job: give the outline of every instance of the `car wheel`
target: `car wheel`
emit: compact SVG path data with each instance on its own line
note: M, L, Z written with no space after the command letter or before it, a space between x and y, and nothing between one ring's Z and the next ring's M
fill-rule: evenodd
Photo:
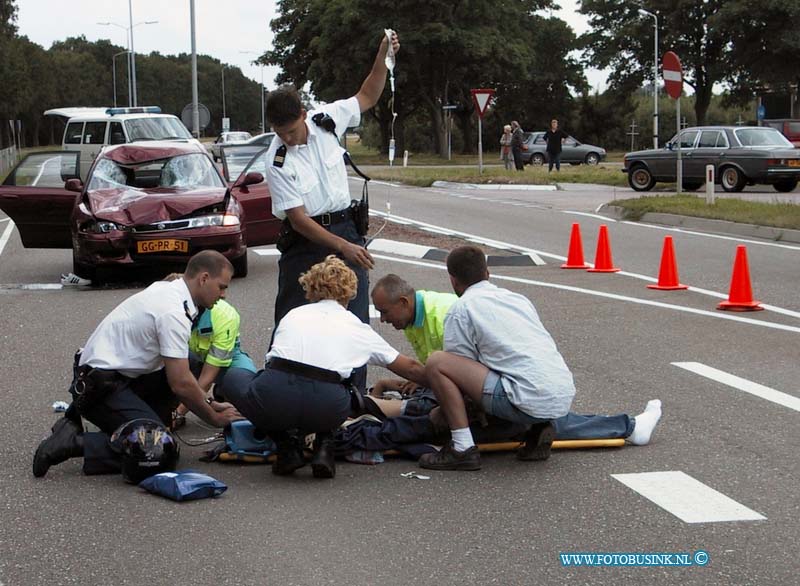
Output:
M628 172L628 181L630 186L636 191L650 191L656 182L651 173L645 166L640 165L635 167Z
M775 183L773 187L776 191L785 193L793 191L798 185L798 180L789 179L791 180L782 180Z
M721 185L724 191L729 192L741 192L745 186L746 180L743 174L736 167L726 167L721 171L720 180Z
M231 261L234 269L233 278L243 278L247 276L248 272L248 255L246 251L242 256L236 258Z
M702 183L694 182L684 182L683 187L684 191L695 191L700 188L703 184Z
M536 153L531 156L530 163L532 165L541 166L544 164L545 160L543 155L539 153Z
M585 158L585 163L588 165L596 165L599 163L600 159L599 155L596 153L588 153Z
M91 280L93 284L97 284L97 270L95 266L78 261L75 252L73 251L72 273L82 278Z

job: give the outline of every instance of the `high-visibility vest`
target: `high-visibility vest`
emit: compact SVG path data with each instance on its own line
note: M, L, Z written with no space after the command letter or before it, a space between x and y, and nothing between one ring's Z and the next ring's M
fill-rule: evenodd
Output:
M431 353L443 350L444 326L444 320L448 311L458 298L454 294L431 291L418 290L415 297L415 322L403 330L406 337L411 344L419 361L424 364ZM416 325L419 321L418 316L422 316L421 325Z
M192 330L189 342L189 350L195 354L204 362L220 368L235 367L244 368L256 373L256 368L248 355L241 351L239 335L240 317L236 309L224 300L219 299L210 310L205 310Z

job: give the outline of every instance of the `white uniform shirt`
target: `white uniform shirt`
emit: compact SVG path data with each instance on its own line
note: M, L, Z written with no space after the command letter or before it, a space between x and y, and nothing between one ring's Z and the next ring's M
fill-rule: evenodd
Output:
M304 206L308 215L313 216L342 210L350 206L351 198L343 154L345 150L338 142L348 127L357 126L361 118L358 100L353 97L328 104L308 113L305 121L308 131L307 145L288 146L283 166L278 168L273 163L277 149L285 143L276 135L266 155L267 179L272 199L272 212L279 220L286 217L285 210ZM319 112L327 113L335 121L336 135L318 126L312 120L312 116Z
M294 308L281 320L275 334L272 347L266 355L266 362L274 356L337 372L343 378L349 377L353 369L369 364L385 366L395 361L400 353L390 346L380 335L337 302L332 300L325 300Z
M479 362L500 375L503 387L511 403L522 411L534 417L552 419L566 415L576 392L572 375L549 332L544 328L532 303L526 297L494 285L488 281L482 281L469 287L447 312L444 323L444 350Z
M188 358L188 342L191 331L191 319L196 315L197 311L184 279L178 279L171 282L159 281L125 300L103 319L88 340L81 354L80 364L102 369L113 370L132 378L159 370L164 366L162 358Z

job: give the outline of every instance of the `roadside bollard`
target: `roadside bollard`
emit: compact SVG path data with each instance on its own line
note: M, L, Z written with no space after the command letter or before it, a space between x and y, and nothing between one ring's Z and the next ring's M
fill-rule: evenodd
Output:
M706 204L715 204L715 170L713 165L706 165Z
M404 152L403 163L403 167L407 167L408 162L408 158L409 154L408 150L405 150Z

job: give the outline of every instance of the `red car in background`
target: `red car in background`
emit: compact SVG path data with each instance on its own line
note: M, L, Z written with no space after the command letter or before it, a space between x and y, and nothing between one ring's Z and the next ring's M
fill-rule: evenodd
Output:
M206 249L218 250L233 263L236 277L245 277L248 271L247 247L276 243L281 222L271 214L271 199L263 173L245 170L233 182L225 181L203 147L192 143L157 142L122 144L104 148L93 163L85 185L80 180L79 153L67 151L35 153L28 156L17 165L0 188L0 207L16 224L25 248L73 248L73 273L95 281L98 269L121 267L183 266L193 253ZM250 154L255 158L265 153Z

